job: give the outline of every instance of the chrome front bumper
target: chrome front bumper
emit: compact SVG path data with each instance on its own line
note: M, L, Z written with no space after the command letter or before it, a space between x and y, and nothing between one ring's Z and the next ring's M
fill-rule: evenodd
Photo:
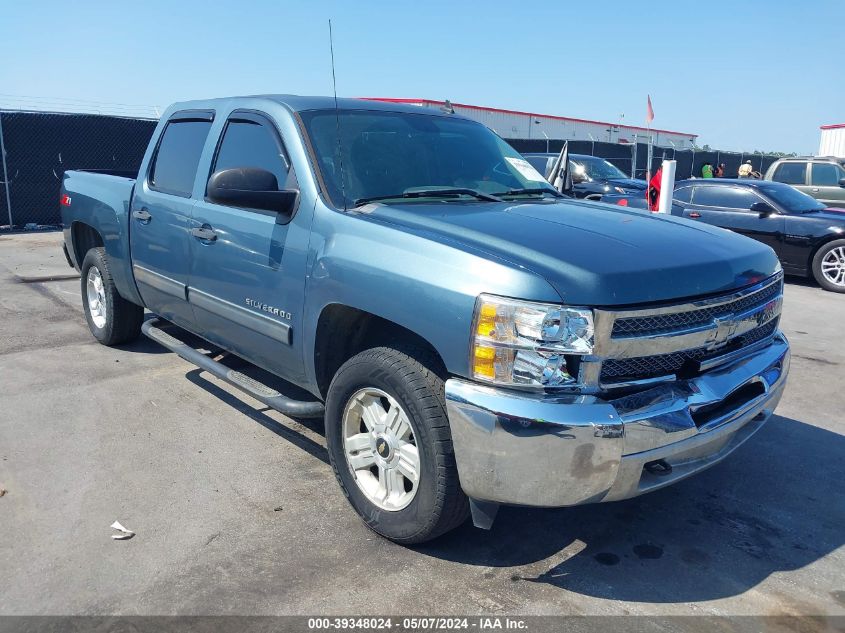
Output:
M449 379L446 384L447 407L461 485L468 496L476 500L519 505L552 507L625 499L668 485L711 466L727 456L763 425L778 404L784 388L790 360L788 341L779 332L768 347L692 379L664 384L636 394L609 400L594 396L540 395L494 388L461 379ZM651 466L662 459L662 469Z

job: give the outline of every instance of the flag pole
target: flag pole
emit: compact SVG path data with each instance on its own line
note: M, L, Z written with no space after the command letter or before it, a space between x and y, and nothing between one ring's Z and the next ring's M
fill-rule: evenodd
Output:
M647 152L647 161L646 178L646 182L650 182L651 177L652 155L652 137L650 131L650 122L647 121L647 135L648 139Z

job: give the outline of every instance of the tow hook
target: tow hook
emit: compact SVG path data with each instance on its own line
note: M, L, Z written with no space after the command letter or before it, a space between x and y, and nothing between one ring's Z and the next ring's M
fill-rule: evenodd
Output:
M672 466L663 459L653 461L649 462L644 465L644 470L653 475L660 476L665 476L671 474L672 470Z

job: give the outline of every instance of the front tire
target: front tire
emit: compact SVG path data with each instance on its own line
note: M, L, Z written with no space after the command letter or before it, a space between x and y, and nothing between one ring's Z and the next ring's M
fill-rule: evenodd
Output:
M389 539L402 544L420 543L434 538L460 525L468 516L468 501L460 487L446 411L443 379L431 368L436 362L422 353L406 353L385 346L363 351L345 363L333 378L328 394L326 412L326 436L329 455L337 480L351 505L371 529Z
M812 271L815 279L821 287L832 292L845 293L845 239L832 241L822 246L814 256L812 264Z
M110 271L104 247L97 247L89 250L85 255L81 269L81 291L84 310L89 329L94 337L103 345L112 346L132 341L139 336L144 312L143 308L126 300L117 292Z

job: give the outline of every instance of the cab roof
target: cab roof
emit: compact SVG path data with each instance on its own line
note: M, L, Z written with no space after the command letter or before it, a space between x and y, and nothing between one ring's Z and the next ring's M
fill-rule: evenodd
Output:
M329 96L306 96L282 94L264 94L262 95L247 95L181 102L175 105L180 109L190 108L195 109L212 108L226 102L233 102L241 99L248 100L268 100L282 105L292 112L301 112L315 110L333 110L336 106L342 110L361 110L397 112L466 118L460 115L447 113L439 109L405 104L370 100L355 98L336 98Z

